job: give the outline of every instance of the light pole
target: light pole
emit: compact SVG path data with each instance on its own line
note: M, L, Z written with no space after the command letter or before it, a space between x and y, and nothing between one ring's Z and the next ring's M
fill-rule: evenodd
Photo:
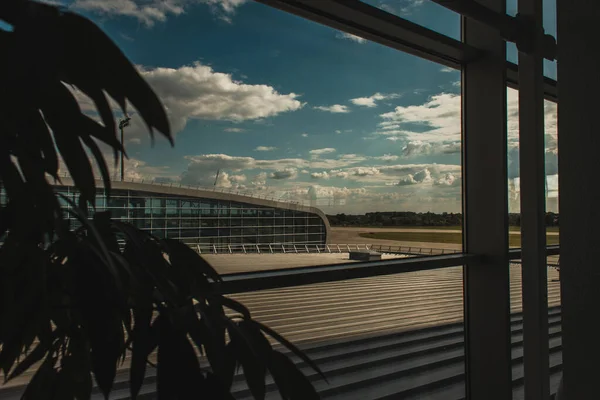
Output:
M119 120L119 126L121 137L122 150L120 155L121 159L121 182L125 181L124 180L124 127L129 126L129 123L131 118L126 114L125 113L125 117Z

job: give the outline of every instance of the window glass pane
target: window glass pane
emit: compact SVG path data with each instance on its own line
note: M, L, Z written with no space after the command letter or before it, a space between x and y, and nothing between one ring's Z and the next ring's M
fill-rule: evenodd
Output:
M546 100L544 104L545 122L545 166L546 226L546 240L548 245L554 245L559 244L559 210L558 197L559 193L558 182L557 104ZM520 181L519 124L518 91L509 88L507 92L508 110L508 176L510 243L511 247L520 247L520 196L521 188Z
M134 15L91 8L85 14L99 23L131 59L165 103L176 141L174 149L158 135L154 149L138 115L125 130L127 148L133 159L126 162L126 173L157 185L156 193L144 186L144 191L131 191L130 198L140 198L143 214L136 210L130 218L152 217L160 224L198 215L200 221L180 222L186 232L199 225L205 244L225 244L225 230L244 228L243 243L254 243L261 236L275 236L283 243L312 243L311 252L320 252L318 245L335 244L395 252L404 256L460 251L462 212L460 72L366 40L345 35L339 31L256 2L212 2L209 8L206 1L187 4L176 23L171 8L163 8L164 18L148 13L143 21ZM408 0L364 0L369 4L458 40L460 31L460 16L432 2ZM348 246L339 258L348 259ZM180 185L187 192L178 199ZM128 192L122 189L117 195L126 197Z
M459 15L432 1L425 0L360 0L366 3L425 27L455 39L460 40L460 17Z

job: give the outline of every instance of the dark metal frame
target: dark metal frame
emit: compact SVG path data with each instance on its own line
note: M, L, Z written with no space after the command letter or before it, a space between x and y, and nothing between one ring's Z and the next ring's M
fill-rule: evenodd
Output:
M547 279L545 211L545 158L544 139L545 133L543 79L543 37L542 0L519 0L518 9L520 16L531 23L531 31L534 36L531 52L519 52L519 125L521 208L523 325L525 393L525 398L529 400L546 400L550 397L549 380L549 357Z
M222 293L228 294L304 285L378 276L433 269L461 266L468 262L475 262L479 257L466 254L453 254L437 256L414 257L392 260L329 265L288 269L271 270L262 272L242 273L224 275L224 281L218 289Z
M506 67L498 60L506 57L506 44L498 31L477 21L463 17L462 24L462 39L468 44L485 50L486 56L464 66L462 72L463 176L464 252L485 256L478 260L467 262L464 271L466 367L466 393L468 399L509 400L512 392L511 361L509 247L508 236L507 141L507 108ZM506 8L505 0L480 0L488 9L503 12Z

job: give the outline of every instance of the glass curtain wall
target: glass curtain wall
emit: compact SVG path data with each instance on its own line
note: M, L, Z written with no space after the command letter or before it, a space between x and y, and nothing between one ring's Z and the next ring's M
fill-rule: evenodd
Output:
M130 190L113 189L108 200L103 190L98 194L96 202L96 211L110 211L113 218L128 222L141 229L146 231L159 238L167 238L180 240L191 245L200 245L200 248L214 251L213 245L220 247L234 245L232 251L242 251L241 245L248 245L248 251L257 251L256 246L307 245L323 245L327 242L325 222L318 215L299 210L263 207L247 203L233 201L183 197L176 197ZM77 196L70 187L61 187L57 191L75 201ZM78 222L69 216L73 227L77 226ZM66 203L62 205L68 207Z

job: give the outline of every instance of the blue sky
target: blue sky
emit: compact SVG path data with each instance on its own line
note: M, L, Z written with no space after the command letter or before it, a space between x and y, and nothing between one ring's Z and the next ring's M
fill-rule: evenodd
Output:
M133 114L131 127L126 130L126 145L131 158L126 164L128 178L180 183L195 186L213 186L218 171L217 186L229 190L258 193L293 200L306 200L316 195L318 205L327 212L412 211L461 212L460 123L460 77L459 72L247 0L77 0L63 5L87 16L100 25L136 65L164 102L176 137L174 149L161 139L153 147L138 117ZM461 33L458 16L431 2L419 0L368 0L371 4L455 38ZM514 125L509 122L509 140L514 148L517 135ZM516 102L516 93L509 91L509 115ZM550 106L546 120L555 124L555 112ZM93 113L93 107L82 97L81 102Z

